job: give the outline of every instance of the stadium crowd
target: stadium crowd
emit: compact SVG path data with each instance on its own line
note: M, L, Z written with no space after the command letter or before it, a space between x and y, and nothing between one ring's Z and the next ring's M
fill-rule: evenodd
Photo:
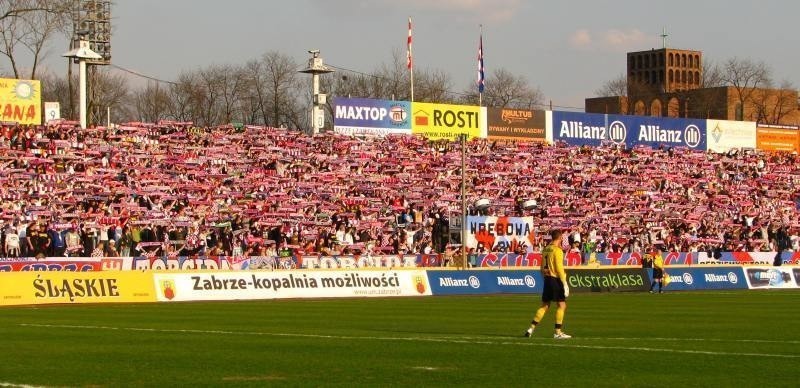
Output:
M0 140L0 237L2 256L83 256L226 255L283 256L295 254L428 253L451 251L449 221L460 212L461 143L406 136L361 139L331 134L311 136L283 129L256 127L197 128L188 123L129 123L113 128L81 129L71 121L48 126L3 125ZM533 217L540 232L559 226L567 230L573 250L603 252L643 251L656 244L673 251L771 251L800 248L798 213L800 162L795 154L740 150L719 154L678 149L622 148L611 146L594 148L481 139L466 142L469 213ZM479 199L488 199L491 207L480 210L472 206ZM537 206L523 209L523 202L533 200ZM543 238L530 250L539 250L546 242Z

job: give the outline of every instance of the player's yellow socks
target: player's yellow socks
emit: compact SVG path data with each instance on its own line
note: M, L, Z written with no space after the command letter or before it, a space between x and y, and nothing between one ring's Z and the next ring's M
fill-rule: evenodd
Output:
M565 309L558 308L560 309L557 309L555 317L555 323L559 325L560 325L563 323L563 319L565 314Z

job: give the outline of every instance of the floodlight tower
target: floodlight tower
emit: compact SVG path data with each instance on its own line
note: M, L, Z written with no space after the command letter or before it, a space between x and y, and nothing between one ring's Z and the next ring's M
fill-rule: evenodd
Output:
M319 93L319 75L333 72L335 71L324 65L323 60L319 55L320 50L310 50L307 52L313 56L309 60L307 68L298 72L311 74L312 78L312 106L310 114L311 116L311 134L318 134L320 129L324 126L324 112L323 107L327 102L327 98L326 94Z
M87 128L87 61L102 59L102 56L98 54L89 48L89 41L81 39L79 42L79 47L69 51L63 54L64 57L73 58L77 58L79 62L79 93L80 115L80 122L81 128Z

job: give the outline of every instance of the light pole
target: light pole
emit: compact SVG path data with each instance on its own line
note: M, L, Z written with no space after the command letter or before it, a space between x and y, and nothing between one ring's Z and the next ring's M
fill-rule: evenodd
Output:
M87 125L87 60L99 60L103 58L100 55L90 49L88 41L81 39L79 43L79 47L64 53L63 56L69 58L77 58L79 61L79 93L80 115L80 122L81 128L85 129Z
M324 126L324 112L323 107L327 102L327 95L319 93L319 75L333 72L335 71L324 65L323 60L319 55L320 50L310 50L307 52L313 56L309 60L308 67L298 72L312 74L312 106L310 114L311 116L311 126L310 130L312 135L318 134L320 129Z

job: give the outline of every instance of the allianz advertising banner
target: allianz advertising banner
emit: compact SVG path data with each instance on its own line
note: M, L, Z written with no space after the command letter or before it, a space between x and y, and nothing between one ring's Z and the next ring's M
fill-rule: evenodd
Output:
M413 102L411 106L412 110L412 133L422 135L431 140L442 139L457 140L461 134L467 134L469 138L485 138L487 125L486 116L486 108L477 106L455 105L424 103Z
M433 295L456 295L514 293L530 294L541 293L543 285L540 271L501 270L483 271L468 270L464 271L442 270L427 270L428 281Z
M631 147L638 145L649 146L653 148L663 147L681 147L703 151L707 151L706 130L706 120L666 118L642 116L614 115L607 115L608 126L614 143L621 144L626 144Z
M699 290L722 289L748 289L748 284L741 266L731 266L729 267L706 267L702 268L694 267L667 267L666 271L669 277L670 282L666 288L668 290Z
M334 133L356 136L384 136L388 134L411 134L411 123L410 118L411 102L371 99L335 97L334 102Z
M716 152L723 153L735 148L747 148L756 149L756 123L752 122L717 120L707 120L707 136L708 150Z
M581 146L597 146L611 144L618 144L625 145L626 139L624 130L619 126L609 129L607 123L607 117L603 114L598 114L554 111L552 113L552 142L564 142L570 145Z

